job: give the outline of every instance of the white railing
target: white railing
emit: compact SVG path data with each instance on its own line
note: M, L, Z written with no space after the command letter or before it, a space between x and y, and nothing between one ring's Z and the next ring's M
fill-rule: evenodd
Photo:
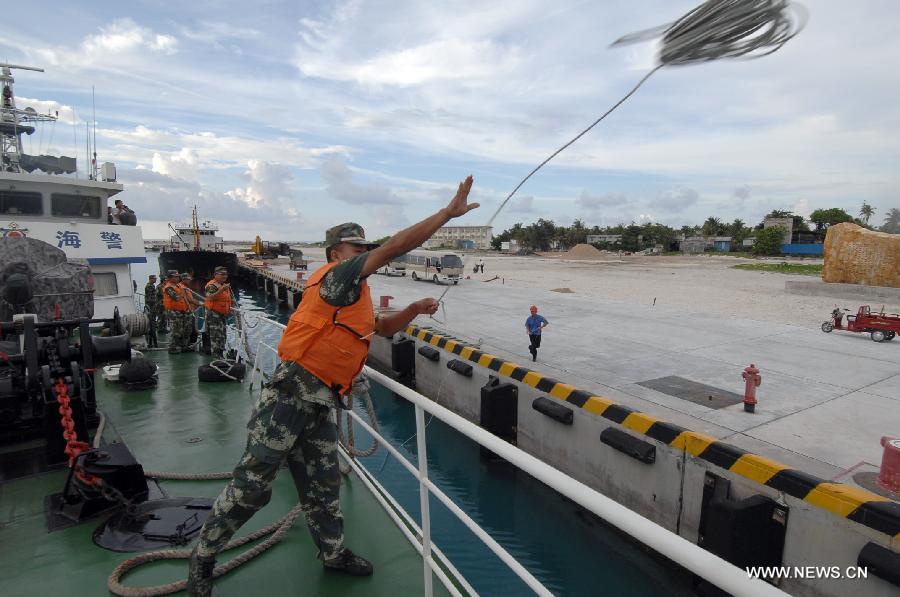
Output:
M494 435L413 390L366 366L365 373L373 380L413 404L415 409L417 448L417 464L412 463L353 411L348 411L349 416L370 434L418 480L422 516L418 539L404 527L412 520L367 471L344 452L344 456L422 556L426 596L432 597L432 571L453 595L461 595L431 553L435 552L468 592L476 594L431 542L429 494L433 494L527 585L538 595L553 594L429 479L427 465L425 411L431 415L567 497L640 542L727 592L739 597L785 596L781 590L761 580L749 577L748 573L607 497ZM268 344L259 340L250 379L255 378L260 349L276 350ZM271 319L259 319L283 330L285 326ZM402 520L392 509L402 512Z

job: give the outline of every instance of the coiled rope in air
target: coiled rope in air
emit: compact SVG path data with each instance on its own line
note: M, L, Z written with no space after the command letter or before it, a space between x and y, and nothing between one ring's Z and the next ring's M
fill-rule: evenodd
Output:
M687 65L727 58L742 59L758 58L775 52L796 35L805 25L807 12L801 5L785 0L708 0L673 23L626 35L615 41L611 46L616 46L645 41L662 36L659 64L644 76L629 92L585 129L554 152L525 176L509 194L488 221L487 226L491 226L497 216L524 183L546 164L596 126L630 97L655 73L665 66Z

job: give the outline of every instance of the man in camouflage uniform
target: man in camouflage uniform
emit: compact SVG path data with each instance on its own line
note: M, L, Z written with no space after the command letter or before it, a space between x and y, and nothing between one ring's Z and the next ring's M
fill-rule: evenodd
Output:
M166 311L163 302L163 295L164 279L155 287L155 291L157 299L155 303L156 307L152 315L155 318L157 333L166 333L169 329Z
M214 269L214 278L205 286L206 308L206 326L210 341L210 353L215 359L223 356L227 339L226 326L227 319L230 314L231 300L216 300L222 295L227 293L226 299L231 299L231 287L228 281L228 271L226 267L220 266ZM219 312L215 308L221 309L226 306L228 312L224 313Z
M149 328L147 336L148 347L154 348L158 346L156 314L158 297L156 289L156 275L150 275L144 289L144 309L149 321Z
M282 360L273 377L264 387L250 419L247 445L229 483L216 500L190 558L187 590L190 597L205 597L211 594L215 556L246 521L270 500L272 483L282 462L287 462L306 516L308 527L326 569L356 576L370 575L374 570L372 564L343 546L343 521L339 500L340 478L337 449L337 431L332 409L344 406L338 393L304 367L301 358L298 362ZM393 236L385 245L378 247L366 241L363 229L358 224L346 223L326 231L326 253L330 268L317 288L308 286L298 311L308 301L359 313L372 307L366 278L396 257L419 246L452 218L460 216L479 205L466 203L472 180L469 176L446 208ZM374 333L387 337L404 328L419 314L434 314L440 305L434 298L428 298L410 304L402 311L374 320ZM348 367L357 372L362 363L349 362L336 351L335 368ZM287 337L298 338L291 332L302 327L292 317L279 347L281 354ZM360 335L357 340L368 341Z
M181 281L180 288L189 306L189 310L181 314L182 335L183 339L183 351L189 351L194 350L195 346L192 340L196 327L195 311L202 303L197 297L196 293L192 290L191 285L193 279L192 274L186 272L180 274Z
M169 353L178 353L188 349L193 321L193 303L189 297L187 288L181 283L182 277L177 271L171 269L168 273L167 283L164 291L168 296L170 300L189 307L186 311L170 309L167 310L171 331L168 350Z

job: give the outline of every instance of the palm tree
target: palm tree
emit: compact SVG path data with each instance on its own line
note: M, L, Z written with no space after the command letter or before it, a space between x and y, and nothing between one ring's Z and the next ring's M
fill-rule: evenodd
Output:
M900 209L896 208L891 208L887 213L881 230L884 232L895 234L900 234Z
M717 217L709 217L704 223L701 228L701 231L704 236L717 236L723 231L724 227L723 223Z
M859 216L864 219L864 221L867 226L870 218L875 212L874 208L864 201L859 212Z

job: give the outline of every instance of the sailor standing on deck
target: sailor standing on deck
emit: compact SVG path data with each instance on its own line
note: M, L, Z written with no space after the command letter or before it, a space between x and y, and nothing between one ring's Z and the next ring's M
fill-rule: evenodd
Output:
M198 296L191 287L193 279L192 274L185 272L180 275L181 281L180 285L183 294L190 308L182 317L183 330L185 341L184 350L193 350L193 345L192 340L195 332L196 326L195 312L203 303L197 298Z
M193 318L193 310L187 296L179 274L176 270L168 270L167 279L163 289L163 301L169 320L171 331L168 352L175 354L187 349L189 340L189 333L185 336L186 327L185 322L188 317Z
M165 284L165 280L163 280L155 288L156 299L155 308L153 312L153 317L155 317L157 334L168 331L169 327L167 319L166 310L164 306L163 295L163 291Z
M148 346L154 348L158 346L157 331L158 331L156 315L158 306L157 307L158 296L156 288L157 275L149 275L147 284L144 289L144 301L145 311L150 323L150 330L148 334Z
M226 341L226 320L230 316L232 308L232 294L231 287L228 281L228 269L223 266L217 266L214 271L214 277L205 285L206 326L210 340L211 355L215 358L223 357Z
M420 314L435 314L440 304L433 298L423 299L392 315L376 319L366 278L397 257L421 245L452 218L462 216L479 205L466 202L473 180L468 176L446 208L395 235L381 247L368 242L360 225L348 222L326 231L327 264L312 274L279 345L280 364L262 392L250 418L247 447L233 473L232 479L216 500L190 558L187 589L190 596L210 596L216 555L247 520L270 500L273 481L281 464L286 461L304 508L309 529L325 568L360 577L372 574L372 564L343 546L343 520L339 502L340 478L337 451L337 432L332 408L344 408L354 380L362 370L373 333L390 337Z

